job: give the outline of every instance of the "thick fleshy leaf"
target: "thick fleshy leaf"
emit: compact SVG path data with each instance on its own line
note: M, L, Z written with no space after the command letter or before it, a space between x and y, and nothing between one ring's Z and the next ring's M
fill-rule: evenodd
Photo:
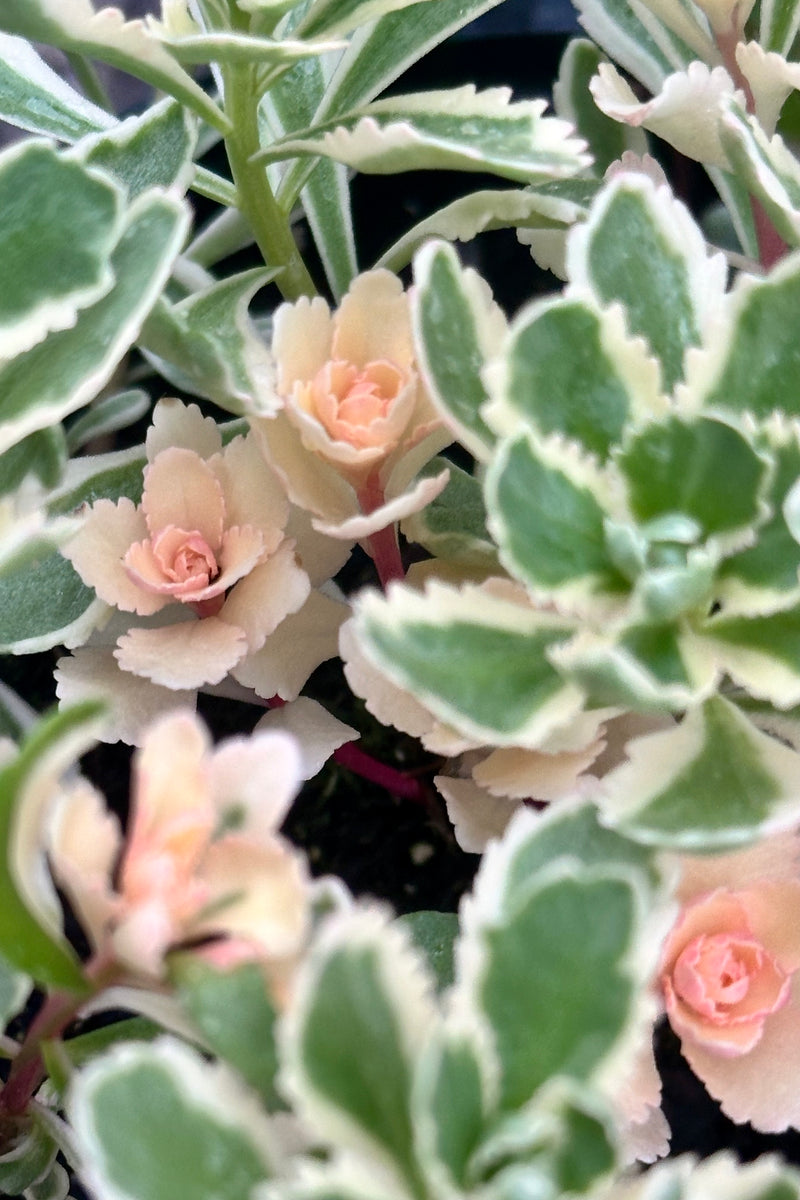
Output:
M176 97L221 131L226 132L228 123L222 112L161 44L150 26L142 19L127 21L120 8L106 7L96 12L90 0L5 0L0 15L0 27L7 32L56 46L65 51L85 54L127 71Z
M491 1058L487 1067L485 1045L481 1045L474 1029L464 1030L453 1029L449 1025L428 1045L418 1063L414 1090L414 1112L420 1155L428 1176L444 1178L451 1189L467 1190L471 1181L469 1177L470 1162L480 1143L491 1109L491 1090L489 1082L494 1064Z
M619 866L584 867L572 859L560 859L532 877L527 887L518 890L507 910L500 905L494 884L502 873L501 865L515 849L514 838L507 838L486 855L471 905L464 918L463 972L458 986L467 989L490 1027L500 1068L499 1107L509 1111L524 1105L556 1074L589 1083L629 1032L642 966L633 950L641 932L642 900L638 875Z
M114 1049L77 1074L71 1086L67 1106L82 1159L86 1164L86 1179L95 1194L122 1200L173 1200L182 1194L197 1200L250 1200L254 1188L269 1176L270 1131L267 1121L251 1096L227 1068L204 1061L200 1055L175 1040L166 1038L152 1043L129 1043Z
M63 430L60 425L53 425L30 435L0 455L0 495L7 495L19 487L27 476L34 475L44 487L50 489L58 484L66 460L67 448Z
M593 159L593 172L601 178L611 163L619 160L627 150L641 155L647 152L647 141L644 131L630 127L609 117L596 106L588 85L603 58L601 51L590 41L580 38L571 38L560 63L558 79L553 88L553 101L557 115L571 122L580 136L586 140Z
M758 418L767 418L775 409L791 416L800 416L800 396L794 382L800 347L798 340L796 314L800 305L800 253L795 253L783 260L762 280L742 273L732 294L726 329L720 329L714 343L692 358L688 381L697 403L705 407L740 413L750 412Z
M209 1048L231 1065L258 1094L270 1110L280 1106L274 1083L278 1064L275 1043L275 1010L269 998L263 972L257 964L249 963L223 971L205 965L195 957L177 955L171 961L171 977L177 985L180 999L204 1036Z
M462 269L451 246L434 242L425 246L415 258L412 298L412 317L417 359L430 394L461 442L480 459L488 457L495 440L479 411L489 398L481 374L491 354L495 354L505 333L505 322L483 281L472 271Z
M455 558L488 568L497 565L496 549L488 534L486 524L486 512L481 484L476 478L442 457L437 457L428 464L421 474L436 476L445 468L449 471L449 480L445 489L424 508L402 522L402 531L406 538L423 546L436 558Z
M184 36L171 36L160 31L159 40L179 61L189 64L221 63L234 66L261 63L274 67L291 64L300 59L323 54L342 48L342 42L309 42L286 39L278 41L265 37L257 37L230 31L216 31L205 34L191 34Z
M94 137L83 139L72 154L91 167L100 168L125 186L129 201L151 187L185 191L194 175L193 156L197 141L196 121L182 105L169 99L147 109L141 116L133 117Z
M114 117L89 101L46 64L26 39L0 33L0 119L31 133L40 134L71 143L86 135L114 125Z
M37 879L45 864L29 861L32 855L43 854L40 849L28 842L35 838L35 826L40 819L39 808L56 788L62 774L96 738L102 706L96 703L86 703L50 716L36 725L23 743L18 755L0 770L0 838L5 850L0 866L0 951L10 965L32 977L37 983L82 992L86 986L76 958L55 927L60 915L54 889Z
M800 754L758 730L737 707L718 695L688 713L676 728L637 739L628 744L629 761L604 777L602 817L627 837L648 844L703 852L747 843L769 830L793 827L800 815Z
M759 9L759 32L758 41L766 52L774 51L783 56L789 55L800 25L800 4L795 0L762 0Z
M589 163L581 141L572 136L572 127L557 118L544 116L545 101L510 102L510 90L499 88L477 93L473 85L449 91L423 93L380 100L283 140L263 152L261 157L274 161L293 155L326 155L364 172L381 174L420 169L450 169L491 173L523 183L572 176Z
M230 277L173 305L164 298L158 303L144 326L142 344L174 386L212 400L223 408L236 413L257 408L260 392L268 377L268 353L248 314L251 299L273 276L275 272L253 269Z
M757 698L769 700L782 710L800 702L800 607L796 606L762 616L737 615L727 616L723 613L707 622L703 631L715 648L726 671Z
M454 980L454 944L458 934L458 918L456 913L421 910L406 914L398 918L398 923L409 933L416 948L424 953L429 967L436 980L437 989L443 992Z
M73 454L95 439L128 428L143 417L149 410L151 402L148 394L141 389L133 388L103 397L82 412L81 416L70 423L66 433L66 440L69 451Z
M800 168L796 158L779 134L768 137L759 121L750 116L733 102L722 119L721 136L732 167L754 196L760 201L776 230L790 245L797 246L800 242Z
M759 517L759 504L766 481L768 462L741 433L723 421L705 417L688 420L672 417L657 423L653 422L628 439L615 460L627 484L629 504L636 519L642 523L680 513L694 520L703 536L728 535L746 529Z
M380 911L366 910L339 915L325 926L298 983L293 1007L287 1016L285 1035L285 1079L301 1114L312 1121L320 1134L337 1145L366 1149L403 1177L414 1192L421 1186L411 1122L411 1093L414 1058L429 1030L433 1012L429 995L430 983L421 960L397 925L389 926Z
M424 595L399 586L390 589L387 599L365 592L357 603L356 629L364 652L398 685L409 690L439 717L478 741L536 747L553 728L569 720L581 707L582 691L564 681L551 666L547 654L573 634L572 622L492 595L477 588L454 589L431 583Z
M657 24L654 30L642 19L637 8L628 0L579 0L576 6L581 24L587 33L610 57L643 83L651 93L657 93L664 78L697 57L676 39L672 39Z
M302 204L334 295L338 300L346 291L358 271L350 199L348 172L343 165L326 158L317 162L300 194ZM323 97L330 72L325 68L328 60L310 59L296 65L282 76L263 98L262 109L269 122L268 141L310 126Z
M800 551L784 515L784 506L790 491L800 476L800 431L790 426L783 429L768 429L766 433L772 464L768 489L764 497L770 514L767 520L758 526L756 542L723 560L717 572L717 593L725 612L764 613L777 608L787 608L787 602L800 599L798 572L800 565Z
M82 310L73 328L52 334L46 340L0 368L0 450L4 450L35 430L47 427L88 402L107 381L121 357L138 334L142 322L163 288L182 243L188 222L186 209L180 201L158 194L142 194L129 208L125 227L110 259L115 281L110 291L98 302Z
M753 1163L742 1163L733 1152L725 1151L699 1162L689 1155L674 1158L618 1183L607 1194L609 1200L719 1200L723 1195L729 1200L796 1200L800 1192L800 1178L796 1170L786 1166L780 1156L764 1154Z
M515 439L503 442L490 466L486 480L486 502L489 515L488 524L498 544L501 558L509 570L538 593L561 592L572 600L601 593L624 594L628 586L610 559L606 545L605 523L613 511L608 481L587 462L561 443L540 444L529 434L523 433Z
M660 361L664 391L671 392L684 375L684 359L687 349L698 344L708 315L718 305L724 291L726 270L723 258L708 259L703 235L684 207L674 199L668 189L657 187L649 177L638 172L617 175L597 198L586 224L576 230L568 246L568 273L572 284L589 287L604 306L619 302L625 310L628 332L644 337Z
M541 434L557 433L576 441L603 461L607 458L628 420L657 413L664 407L659 395L657 363L648 356L641 343L627 337L618 313L601 313L581 299L559 298L531 303L514 321L503 359L492 375L491 388L494 401L486 416L491 425L509 436L518 431L520 418Z
M415 225L382 254L375 266L389 269L397 273L410 262L414 254L428 238L443 238L447 240L468 242L484 231L511 227L521 231L564 232L576 220L584 216L589 202L600 185L595 180L573 179L521 189L481 190L457 199Z
M374 21L380 17L411 5L416 0L314 0L299 27L299 34L305 38L340 36L351 32L360 25Z
M70 329L78 313L108 293L114 279L108 262L121 231L122 196L110 179L70 161L53 146L37 141L23 141L0 156L0 253L4 266L4 286L0 295L0 362L33 348L49 331Z
M594 706L616 705L642 712L678 712L708 696L714 689L718 674L714 649L676 621L632 624L617 637L584 630L570 643L554 648L550 653L553 662L564 675L583 688Z

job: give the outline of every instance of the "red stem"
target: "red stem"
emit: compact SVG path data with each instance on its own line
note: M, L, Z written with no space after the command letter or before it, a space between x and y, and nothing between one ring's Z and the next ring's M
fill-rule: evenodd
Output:
M401 581L406 577L398 544L396 524L392 523L367 537L367 549L374 563L381 585L384 591L392 581ZM368 515L385 503L385 494L377 473L373 473L356 493L363 514Z
M424 803L426 796L425 790L418 780L399 770L380 762L361 749L353 742L349 742L337 748L332 757L338 763L361 777L382 787L392 794L417 803Z

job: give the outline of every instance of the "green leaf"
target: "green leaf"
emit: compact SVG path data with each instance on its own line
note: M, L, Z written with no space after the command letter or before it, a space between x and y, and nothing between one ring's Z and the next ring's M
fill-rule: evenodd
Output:
M649 92L658 94L664 79L675 71L682 69L697 56L689 47L673 36L655 19L642 20L637 7L628 0L578 0L576 6L581 24L586 32L610 57L636 78L642 81Z
M0 955L0 1029L5 1029L11 1019L19 1013L32 987L32 981L27 974L13 967L4 956Z
M458 916L454 913L423 910L409 913L398 918L398 924L408 932L416 948L424 953L429 967L436 981L437 989L443 991L452 984L454 976L454 946L458 931Z
M255 329L248 313L250 302L255 295L276 273L256 268L230 277L174 305L162 298L143 327L142 344L168 379L178 388L209 399L231 412L240 413L257 407L261 384L269 359L268 351Z
M122 198L112 181L69 160L51 145L29 139L0 155L0 253L4 266L4 286L0 294L0 359L9 359L37 345L51 330L64 330L73 325L77 314L107 294L114 280L108 262L120 234Z
M603 818L625 835L643 843L679 849L706 851L745 844L772 829L792 827L800 813L797 784L800 755L757 729L735 705L717 695L689 712L675 729L648 735L627 744L628 761L604 778Z
M627 1031L637 989L631 959L640 920L635 878L616 867L585 868L563 860L536 874L509 910L499 914L489 898L477 890L471 938L475 944L474 978L470 981L477 1005L489 1023L500 1067L499 1108L508 1111L524 1105L553 1077L561 1074L587 1083Z
M619 440L628 418L656 409L658 392L654 372L638 348L631 343L608 315L600 314L582 300L560 298L531 304L514 320L497 385L497 407L492 409L489 419L509 433L518 429L520 418L540 434L558 433L576 441L603 461Z
M449 480L445 488L424 508L403 521L401 528L406 538L423 546L436 558L454 558L486 568L497 566L497 553L486 529L486 512L481 485L478 480L442 456L436 456L420 473L421 477L438 475L444 468L449 471Z
M717 615L704 624L703 633L719 656L721 667L757 698L768 699L782 710L800 702L800 606L795 606L766 615Z
M560 63L558 79L553 88L554 107L558 116L572 123L580 136L586 140L593 159L593 173L602 177L610 164L621 158L627 150L642 155L647 152L647 140L643 130L632 128L609 117L596 106L588 86L599 66L605 59L600 50L590 41L575 37L570 40Z
M605 541L605 524L611 499L607 484L588 464L562 447L538 444L530 434L524 432L515 439L502 443L487 473L485 489L490 528L498 544L504 565L517 577L539 592L567 589L571 595L589 595L601 592L622 594L628 587L610 560Z
M342 42L309 42L285 39L277 41L264 37L249 36L238 32L222 31L205 34L192 34L176 37L160 34L159 39L179 61L192 64L218 63L235 66L247 66L253 63L265 64L273 68L291 64L306 57L325 54L342 48Z
M143 389L133 388L106 396L94 403L69 425L66 431L66 442L70 453L74 454L93 440L129 427L146 415L150 407L150 397Z
M42 485L49 490L59 483L67 455L67 446L63 430L59 424L33 433L0 455L0 495L6 495L17 489L28 475L34 474Z
M40 134L71 143L86 135L115 124L113 117L89 101L73 88L46 63L26 40L0 33L0 119L31 133Z
M489 1110L489 1089L486 1082L489 1069L482 1060L477 1037L470 1033L449 1027L440 1031L426 1047L418 1063L415 1081L414 1111L422 1161L431 1176L445 1174L450 1188L467 1191L470 1183L469 1173L470 1163L483 1134Z
M193 157L197 142L197 122L182 105L171 99L167 99L147 109L141 116L130 118L103 132L81 142L73 153L89 166L100 168L126 187L129 201L150 188L176 189L184 192L191 182L194 172Z
M11 1198L16 1197L48 1173L57 1151L56 1144L42 1121L29 1120L11 1149L0 1155L0 1194Z
M420 1184L411 1120L411 1093L414 1051L427 1034L432 1014L425 994L428 982L420 960L397 925L389 926L377 911L361 910L328 921L315 947L297 992L289 1026L285 1078L302 1114L313 1121L319 1131L339 1146L366 1147L400 1173L415 1192Z
M743 435L726 422L708 417L685 420L675 416L647 426L629 438L615 460L628 485L628 499L633 514L641 522L649 522L668 515L680 513L695 520L705 536L726 535L747 529L759 517L759 505L768 470L768 462Z
M123 232L110 258L115 282L106 296L80 313L73 328L54 333L32 349L0 367L0 452L36 430L45 428L88 402L106 383L163 288L182 243L187 225L187 211L181 201L152 192L141 196L130 207Z
M693 387L697 401L705 407L738 413L750 412L762 420L777 410L793 417L800 416L800 394L794 383L800 364L800 340L797 336L796 314L800 305L800 254L793 254L785 259L762 280L749 275L741 276L731 298L727 336L720 332L714 344L697 363L697 377Z
M619 176L601 191L586 223L571 242L567 268L572 284L589 286L602 305L622 304L629 334L644 337L661 364L663 390L670 392L683 379L685 351L699 343L705 310L711 307L714 292L721 296L725 281L724 265L719 258L709 264L703 236L688 214L664 189L658 189L646 175L629 173Z
M259 1095L269 1110L283 1106L274 1087L278 1063L275 1042L275 1010L269 998L263 972L258 965L250 963L223 972L207 966L196 958L178 955L171 958L171 974L177 984L179 997L204 1037L210 1049L236 1069L242 1077Z
M452 248L448 244L433 242L425 246L415 258L412 298L412 317L417 360L430 395L465 446L479 458L488 457L495 440L479 411L489 398L480 374L505 334L505 322L482 280L472 271L462 269Z
M342 36L351 32L359 26L374 21L388 13L409 7L416 0L314 0L298 28L298 33L301 37L310 38Z
M389 678L412 693L443 720L481 742L537 746L546 733L575 714L581 706L581 690L567 684L552 667L547 655L574 632L571 622L494 596L480 589L467 587L459 591L432 582L423 597L408 588L395 587L387 601L367 591L356 604L356 627L362 649Z
M733 171L762 206L778 234L794 247L800 244L800 168L795 157L780 135L768 137L761 123L732 101L722 119L720 130L723 145Z
M178 64L166 48L162 46L152 27L140 19L126 21L120 9L108 7L96 13L90 0L4 0L0 18L0 29L55 46L69 53L83 54L122 69L173 95L223 133L227 131L228 123L220 109Z
M269 1131L262 1113L230 1074L218 1065L209 1064L182 1043L166 1038L151 1044L127 1043L90 1064L73 1080L67 1107L92 1191L124 1200L174 1200L181 1195L197 1200L251 1200L254 1188L268 1177Z
M800 4L795 0L762 0L759 9L759 31L758 40L766 52L772 51L788 58L800 25Z
M509 89L491 89L478 94L472 84L459 89L394 97L378 101L281 140L262 152L259 157L271 162L295 155L326 155L366 173L395 173L406 170L441 169L488 172L524 183L575 175L589 161L582 153L583 144L572 137L572 127L556 118L543 116L545 101L510 102Z
M0 950L9 964L32 977L38 984L83 992L86 988L80 966L60 932L61 913L53 888L49 894L36 877L42 873L43 850L37 839L42 805L47 803L61 776L96 737L102 706L96 703L85 703L52 715L39 722L24 741L17 756L0 770L0 843L6 848L0 864Z
M559 196L555 189L562 184L571 183L583 185L580 190L593 193L598 187L597 181L569 180L522 189L482 190L461 197L417 223L397 240L376 262L377 267L382 266L397 273L404 268L428 238L442 238L452 241L468 242L484 231L511 227L520 230L564 230L576 220L585 215L586 207L580 200Z

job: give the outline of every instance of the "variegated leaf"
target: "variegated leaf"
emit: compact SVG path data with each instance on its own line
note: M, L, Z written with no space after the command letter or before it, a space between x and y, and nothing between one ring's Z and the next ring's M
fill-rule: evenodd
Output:
M261 153L262 158L273 161L292 155L326 155L366 173L390 173L418 169L452 169L493 173L512 180L532 182L574 175L591 161L583 152L584 143L572 136L572 127L556 118L544 116L545 101L510 102L510 90L500 88L478 93L472 85L450 91L421 93L381 100L285 139Z
M794 606L764 615L727 615L723 613L710 619L702 630L718 654L722 665L735 681L744 687L755 697L768 700L781 710L800 703L800 607Z
M696 57L689 47L673 37L646 13L641 14L637 6L629 0L578 0L576 6L581 24L589 36L615 61L636 78L640 80L651 93L657 93L664 79L675 70L680 70Z
M512 325L504 355L493 368L489 383L493 401L484 414L490 426L502 435L514 436L521 422L542 435L558 434L577 442L585 451L606 461L627 422L659 414L666 407L659 388L659 368L642 343L628 337L619 311L600 312L583 299L560 298L537 301L522 310Z
M609 166L628 150L642 156L647 150L647 139L644 131L612 119L599 109L592 96L589 85L603 59L602 53L593 43L581 38L573 38L569 42L560 64L558 80L553 87L553 103L557 115L571 123L586 141L593 160L593 174L601 178Z
M47 427L87 403L105 384L118 362L138 334L140 326L164 286L183 241L188 223L187 209L180 201L160 194L144 193L128 209L124 226L110 260L115 283L104 297L82 311L73 327L50 335L47 339L0 368L0 450L4 450L36 430Z
M459 440L480 460L489 457L495 438L480 414L488 396L481 373L491 357L497 354L506 332L505 320L484 282L474 271L462 269L452 247L442 242L430 242L420 251L414 262L414 288L412 292L412 318L417 360L430 395Z
M628 761L605 777L603 784L602 818L629 838L648 844L694 851L707 851L745 844L771 830L794 827L800 815L800 754L757 729L737 707L718 695L688 712L681 723L671 730L647 735L627 744Z
M418 248L429 238L443 238L449 241L470 241L482 232L502 228L516 228L521 241L525 241L520 231L531 230L555 231L565 236L568 227L583 216L599 185L595 180L574 179L520 189L482 190L459 198L412 227L382 255L375 265L399 272L411 259Z
M325 54L343 48L344 43L333 41L308 42L288 39L276 40L226 31L173 36L161 31L154 22L150 29L178 61L190 64L218 63L235 66L256 63L266 64L272 67L291 65L298 60Z
M584 630L571 642L550 650L550 658L566 678L572 679L583 688L592 706L614 705L642 712L678 712L701 701L713 692L718 680L718 668L713 650L684 625L674 621L658 622L632 624L616 636Z
M227 130L228 122L221 110L180 66L143 19L127 20L119 8L105 7L96 12L91 0L4 0L0 16L0 27L7 32L56 46L68 52L82 53L122 68L176 97L222 132Z
M800 308L800 254L794 253L778 264L766 277L758 279L750 275L740 274L727 307L725 324L718 327L715 338L701 351L691 356L687 380L693 401L697 406L740 414L749 412L763 420L777 410L791 417L800 416L800 396L794 379L798 347L798 312Z
M0 119L28 132L48 136L71 143L86 135L114 125L114 117L89 101L46 64L26 39L0 33Z
M428 464L421 474L435 476L446 468L450 474L446 488L420 511L405 519L401 526L404 537L425 547L434 557L442 559L456 559L465 563L473 563L484 569L498 568L496 549L487 532L483 490L479 480L444 458L437 457Z
M499 547L501 559L512 574L523 581L538 596L556 599L556 604L568 606L605 594L618 601L624 597L629 587L608 555L605 532L606 520L614 514L614 498L607 481L590 463L559 442L540 443L526 432L503 442L495 455L487 473L485 489L489 527Z
M67 330L74 325L78 313L101 299L110 290L114 277L109 260L121 233L123 211L122 194L109 178L68 160L50 144L31 140L22 142L0 155L0 256L3 262L4 285L0 294L0 366L35 346L51 331Z
M186 191L194 176L193 157L197 142L197 122L184 107L170 98L149 108L140 116L128 118L107 130L81 140L70 155L90 167L100 168L126 187L129 201L151 187Z
M162 298L143 327L142 343L145 350L157 363L159 370L178 388L212 400L226 410L237 413L258 408L260 391L268 386L269 370L268 350L256 332L248 312L251 299L273 276L275 272L253 269L226 279L173 305Z
M376 20L385 15L408 7L418 0L314 0L297 30L303 38L340 37L351 32L359 26Z
M704 331L721 304L726 282L726 264L721 255L708 258L704 237L687 210L666 188L656 186L648 176L635 172L617 174L599 194L591 208L588 221L574 230L568 242L567 270L572 286L589 288L601 305L622 304L629 333L644 337L661 364L662 386L669 393L684 376L684 359L688 348L699 344Z
M414 1063L435 1016L430 979L421 960L398 925L390 925L382 911L365 909L338 915L324 926L297 983L294 1002L283 1032L284 1082L299 1112L326 1142L372 1154L413 1193L419 1194L421 1179L412 1126L411 1097Z
M746 183L754 196L760 201L777 232L791 245L800 245L800 168L796 158L779 135L768 138L757 120L732 103L722 119L722 138L729 160L741 180Z
M759 9L759 30L758 41L766 52L772 51L784 56L789 55L800 27L800 4L795 0L762 0Z
M192 1196L194 1200L250 1200L257 1185L269 1177L274 1140L267 1119L253 1097L224 1065L208 1063L196 1052L174 1039L164 1038L152 1043L131 1042L114 1048L75 1075L69 1093L67 1107L79 1151L86 1166L85 1177L95 1194L127 1200L173 1200L180 1195Z
M466 587L460 591L432 582L423 595L401 586L391 588L387 600L374 593L363 593L356 605L356 629L364 652L393 682L409 690L443 721L481 742L537 747L550 731L571 719L581 709L582 691L567 682L551 667L548 656L554 647L570 638L575 628L570 621L494 595L480 588Z

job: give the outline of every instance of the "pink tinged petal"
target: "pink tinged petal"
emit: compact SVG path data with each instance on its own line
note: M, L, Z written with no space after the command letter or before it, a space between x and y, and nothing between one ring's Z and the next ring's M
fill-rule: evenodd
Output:
M151 538L170 525L199 534L214 552L220 545L225 519L225 505L221 486L210 466L194 452L180 448L170 448L159 454L150 466L145 469L145 481L142 506Z
M181 937L181 930L174 920L168 908L157 899L149 903L129 909L113 931L112 942L115 954L119 962L136 972L158 978L163 975L165 954Z
M355 279L334 316L334 331L331 357L347 360L358 365L380 359L390 359L403 370L410 369L414 358L409 305L402 282L388 271L380 269L363 273Z
M110 646L101 648L80 648L71 655L59 659L55 673L57 695L62 705L77 703L84 700L101 698L109 708L109 718L103 730L103 739L108 742L121 741L132 746L140 742L143 732L150 723L177 706L194 708L197 694L193 691L174 691L156 685L148 680L121 670Z
M232 809L236 818L236 832L256 843L272 846L274 835L286 816L302 782L300 750L294 739L283 733L262 733L243 738L228 739L215 751L209 765L210 792L218 815Z
M284 957L298 950L304 941L308 927L308 907L307 878L303 859L281 839L273 838L270 846L256 845L244 838L231 835L210 846L202 867L202 878L208 889L208 916L199 915L191 930L194 934L218 933L251 940L260 946L264 957Z
M204 824L207 834L211 831L215 819L209 793L209 756L211 743L204 726L195 713L179 710L172 712L151 726L134 758L133 767L133 834L148 835L183 814L205 813Z
M770 879L767 883L762 882L739 893L746 907L749 923L754 936L769 949L770 954L778 961L785 972L791 973L800 968L800 881L774 882Z
M220 432L213 418L203 416L196 404L187 405L175 398L168 398L159 401L154 408L152 422L146 437L147 458L151 464L159 453L173 447L181 447L192 451L204 460L221 451L222 445Z
M47 852L55 878L68 897L84 930L96 949L100 946L119 905L111 884L112 876L121 844L121 833L116 818L108 812L102 799L90 785L83 784L58 798L48 829Z
M490 840L501 837L514 814L521 806L518 802L498 797L494 797L471 780L453 778L446 776L435 776L434 783L445 799L449 818L453 825L456 839L462 850L469 853L483 853Z
M579 777L592 763L604 746L603 739L596 739L579 751L570 753L549 754L512 747L496 749L473 769L473 779L495 796L506 796L518 799L532 798L545 801L559 800L576 788Z
M257 724L256 729L260 731L284 731L295 739L301 755L300 773L303 779L309 779L316 775L339 747L359 738L358 731L335 718L323 706L313 699L301 696L292 702L268 712Z
M121 669L143 677L159 685L176 690L199 688L207 684L218 684L242 658L247 651L247 639L243 629L212 615L205 618L154 629L135 628L119 639L114 655Z
M325 301L319 297L312 299L302 297L295 303L282 304L274 314L272 348L273 357L278 367L278 390L284 396L290 392L295 380L309 380L324 362L331 357L332 324L330 311Z
M265 459L255 434L251 433L246 437L237 437L227 445L221 455L215 457L210 464L221 484L225 499L226 522L228 526L253 526L262 533L265 554L272 554L282 539L289 512L289 506L284 487L278 475Z
M420 479L411 490L376 509L368 515L356 516L337 524L316 519L311 522L317 530L330 536L355 540L362 540L374 533L421 510L443 491L449 479L449 471L445 470L435 477Z
M386 455L397 445L413 410L415 386L395 364L385 360L377 360L360 367L345 361L331 361L325 364L306 385L295 385L292 400L312 417L317 419L335 446L327 446L321 442L306 444L334 459L346 462L352 457L343 447L350 447L357 451L369 448L380 449ZM292 418L294 403L287 404L287 414ZM303 423L297 426L304 432Z
M308 451L303 444L299 433L283 413L279 413L275 418L254 421L254 428L264 453L281 478L290 500L301 507L327 519L340 522L358 512L358 504L354 490L333 467Z
M245 686L253 689L258 695L268 699L276 695L285 700L294 700L316 667L337 655L337 638L339 627L350 611L347 605L330 599L318 591L311 591L306 601L297 613L287 616L267 638L262 647L245 658L232 672L235 678Z
M800 838L795 831L778 833L762 839L746 849L725 854L688 856L680 858L681 876L676 897L685 904L717 888L749 889L752 884L768 880L772 882L797 880L800 855Z
M220 620L231 624L244 633L246 640L245 652L259 650L266 639L287 615L297 611L307 599L310 589L308 577L296 562L293 544L287 541L265 562L257 566L231 590L220 612ZM244 658L242 653L237 662Z
M296 384L292 395L286 400L285 415L297 430L304 451L318 456L333 465L345 478L359 480L365 478L374 467L381 463L396 445L398 438L390 438L386 420L382 421L384 437L375 444L358 445L333 436L315 413L311 384Z
M145 590L130 578L124 564L124 558L131 545L147 538L147 527L142 511L124 497L117 504L105 499L97 501L88 513L81 529L62 551L71 562L85 584L94 589L103 601L122 610L144 616L157 612L168 602L167 598Z
M800 1128L800 1090L796 1084L800 1075L800 1001L797 994L797 986L793 985L789 1002L764 1021L762 1035L750 1052L738 1056L726 1057L705 1046L690 1039L682 1041L682 1052L697 1076L702 1080L710 1094L721 1103L723 1111L737 1123L750 1122L760 1132L779 1133L790 1127Z
M218 577L218 567L215 555L200 534L168 525L152 539L132 545L125 556L124 564L130 578L143 589L177 600L190 601L198 599L208 592L210 582Z

